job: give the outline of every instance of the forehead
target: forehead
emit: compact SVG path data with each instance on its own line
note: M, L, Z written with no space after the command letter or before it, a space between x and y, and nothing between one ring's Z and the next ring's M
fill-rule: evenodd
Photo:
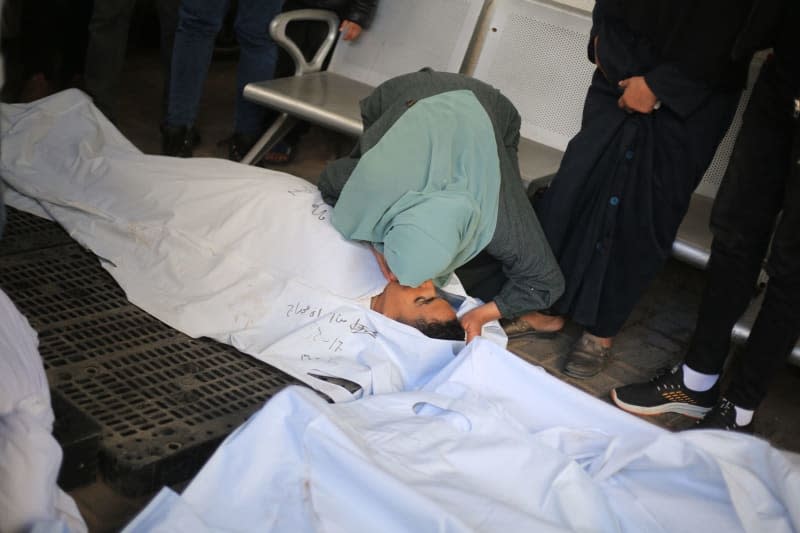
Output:
M414 305L410 312L412 316L408 318L442 321L454 320L456 317L456 311L444 299L436 298L428 303L421 305Z

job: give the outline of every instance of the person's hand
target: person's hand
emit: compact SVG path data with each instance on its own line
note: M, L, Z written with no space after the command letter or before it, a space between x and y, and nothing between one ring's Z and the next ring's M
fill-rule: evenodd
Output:
M489 302L478 307L468 312L461 317L460 322L466 333L466 342L468 343L481 334L481 330L483 325L493 320L499 319L502 315L494 302Z
M357 39L362 31L362 27L358 24L349 20L344 20L341 24L339 30L342 34L342 39L346 41L353 41Z
M639 113L648 114L652 112L660 106L660 102L648 85L643 76L635 76L623 80L619 82L619 86L624 91L618 102L619 107L629 113L637 112Z
M370 248L383 274L387 281L392 282L398 282L398 278L396 276L389 267L383 254L381 253L370 244Z

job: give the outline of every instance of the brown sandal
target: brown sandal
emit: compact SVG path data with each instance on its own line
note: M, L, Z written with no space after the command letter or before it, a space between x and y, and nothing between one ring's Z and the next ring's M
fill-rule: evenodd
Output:
M602 371L607 365L611 357L611 348L605 348L587 334L583 334L575 343L572 348L566 359L563 371L566 375L576 378L588 378L596 375Z

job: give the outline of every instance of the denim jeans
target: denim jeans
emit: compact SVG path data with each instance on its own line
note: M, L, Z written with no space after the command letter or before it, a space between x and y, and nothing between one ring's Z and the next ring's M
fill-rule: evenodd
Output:
M180 6L178 24L174 43L166 121L167 126L191 126L195 122L203 85L207 75L216 36L221 27L227 10L228 0L183 0ZM274 73L278 49L268 34L268 26L274 16L280 12L282 0L239 0L234 27L240 49L237 77L236 104L234 132L245 135L258 135L264 127L265 107L243 100L242 91L248 82L271 79Z
M727 172L723 180L712 211L711 226L714 236L706 286L699 312L696 330L685 361L690 368L708 374L720 373L728 353L732 328L749 303L764 259L768 254L766 270L770 276L763 303L744 349L740 366L736 366L726 397L743 408L755 409L765 395L771 378L784 365L800 333L800 121L792 116L794 94L782 85L773 62L768 62L763 68L752 94Z

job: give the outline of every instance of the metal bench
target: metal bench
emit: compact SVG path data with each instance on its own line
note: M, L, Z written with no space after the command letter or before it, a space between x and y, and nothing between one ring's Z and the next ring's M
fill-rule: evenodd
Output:
M244 98L281 112L280 116L242 160L246 165L257 161L282 138L297 120L305 120L348 135L359 136L362 131L359 101L368 95L375 86L392 77L427 67L443 71L460 72L476 26L484 7L484 0L388 0L379 3L372 26L354 42L340 40L335 49L327 71L320 70L338 35L338 18L332 12L321 10L298 10L279 14L270 25L270 33L275 41L287 51L295 62L295 76L247 84L244 89ZM291 21L318 20L327 21L329 28L327 39L309 63L286 35L286 27Z
M584 99L595 67L586 60L586 48L591 27L590 12L551 3L523 0L495 0L487 12L487 23L483 24L484 38L475 60L473 76L496 87L514 103L522 117L519 156L521 174L526 183L548 179L557 171L564 151L571 138L579 132Z
M591 2L572 0L560 2L544 0L495 0L487 11L485 21L481 24L483 37L473 59L474 76L500 89L517 107L522 117L519 159L523 180L528 184L545 185L556 171L568 141L579 131L584 100L595 67L586 59L586 49L591 26ZM712 238L709 221L713 200L725 171L750 93L749 87L743 94L735 117L716 154L692 198L688 212L679 229L673 248L673 257L704 270L709 258ZM748 336L762 299L758 296L733 330L733 339L743 343ZM757 55L751 66L751 84L764 58ZM791 354L790 361L800 366L800 343Z

